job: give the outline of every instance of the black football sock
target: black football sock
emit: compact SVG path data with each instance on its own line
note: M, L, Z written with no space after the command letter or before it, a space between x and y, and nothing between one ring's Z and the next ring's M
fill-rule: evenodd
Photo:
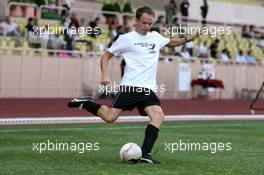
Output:
M142 148L142 155L147 155L152 152L151 151L156 140L158 136L159 129L156 127L150 124L148 124L146 129L145 132L145 136L142 147L141 150Z
M82 107L96 116L97 116L97 113L99 109L101 106L100 104L95 103L91 101L88 101L82 104L84 105Z

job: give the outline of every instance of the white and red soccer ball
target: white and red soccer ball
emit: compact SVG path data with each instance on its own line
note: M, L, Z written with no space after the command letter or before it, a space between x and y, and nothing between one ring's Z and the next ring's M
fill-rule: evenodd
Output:
M122 162L125 163L137 163L140 158L141 158L142 154L141 148L136 144L134 143L125 143L127 144L123 145L120 151L120 157Z

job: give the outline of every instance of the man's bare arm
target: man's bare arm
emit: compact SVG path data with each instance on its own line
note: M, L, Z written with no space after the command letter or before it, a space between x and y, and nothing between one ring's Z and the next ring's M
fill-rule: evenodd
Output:
M199 37L202 33L200 32L194 35L195 36L184 35L184 37L182 38L178 38L174 37L170 39L170 42L165 46L171 47L175 47L180 46L186 44L186 43L194 40Z
M109 61L113 55L108 51L106 51L102 57L100 62L101 70L102 77L101 84L106 85L110 84L109 72L108 71L108 65Z

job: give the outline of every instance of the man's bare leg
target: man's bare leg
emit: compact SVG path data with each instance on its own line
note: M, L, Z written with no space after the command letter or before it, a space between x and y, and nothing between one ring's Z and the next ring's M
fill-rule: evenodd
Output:
M106 107L108 106L98 104L93 101L92 97L84 97L82 98L77 98L70 100L69 104L68 102L68 107L72 108L76 108L85 109L93 114L102 118L105 122L110 123L114 122L118 117L122 111L122 109L112 108Z
M148 115L150 119L150 121L145 131L145 136L142 147L142 157L140 161L140 162L147 163L155 163L159 164L160 162L157 160L152 159L151 155L151 151L153 147L158 136L159 129L164 120L164 115L163 111L161 107L157 105L152 105L154 106L149 106L144 109L145 111Z
M110 123L112 123L117 120L119 116L122 111L121 109L115 108L110 108L104 105L102 105L99 109L97 113L98 116L102 118L105 122Z

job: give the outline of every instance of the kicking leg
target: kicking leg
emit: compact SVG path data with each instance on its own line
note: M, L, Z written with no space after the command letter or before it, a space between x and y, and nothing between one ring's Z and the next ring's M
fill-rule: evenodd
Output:
M116 108L108 108L107 106L98 104L93 101L92 97L84 97L82 98L77 98L70 100L69 104L68 102L68 107L75 108L77 107L81 109L85 109L90 112L97 116L101 117L102 119L108 123L111 123L115 121L123 110Z
M121 109L115 108L110 108L104 105L102 105L99 109L97 113L97 115L101 117L104 121L108 123L112 123L117 120L117 119L122 111Z

